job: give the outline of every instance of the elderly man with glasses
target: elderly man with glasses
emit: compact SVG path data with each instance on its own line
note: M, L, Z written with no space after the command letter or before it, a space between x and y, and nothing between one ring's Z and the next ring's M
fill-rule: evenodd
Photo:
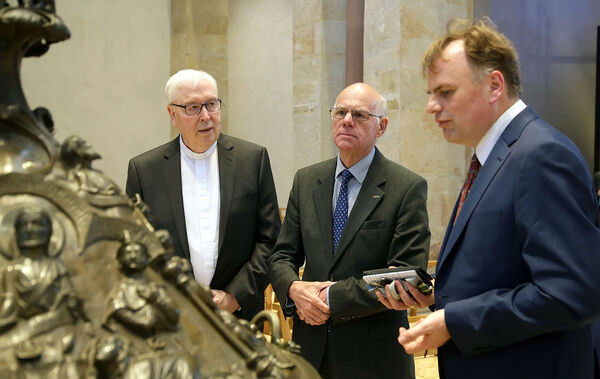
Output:
M376 139L384 134L388 123L385 99L372 87L361 82L345 88L339 95L331 112L333 138L338 150L337 157L302 169L296 173L281 231L271 257L271 281L286 314L294 317L293 340L301 345L301 354L316 367L324 378L415 378L413 360L394 339L399 327L408 327L406 311L396 312L387 310L361 279L363 271L394 266L419 266L426 268L430 236L426 206L427 183L423 178L384 157L375 146ZM306 262L302 279L297 271Z
M219 97L215 79L206 72L188 69L177 72L167 82L165 92L168 99L167 109L172 123L181 133L174 140L131 159L129 163L126 191L131 198L137 193L150 208L150 219L155 228L168 230L172 237L174 250L177 255L189 259L196 280L203 285L210 286L214 302L221 308L248 320L265 307L263 292L268 284L268 259L279 231L280 223L276 194L268 154L265 148L221 133L220 112L222 101Z

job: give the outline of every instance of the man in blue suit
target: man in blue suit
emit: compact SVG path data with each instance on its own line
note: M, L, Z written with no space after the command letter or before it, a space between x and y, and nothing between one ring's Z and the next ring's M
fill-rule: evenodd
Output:
M600 243L599 214L590 174L580 152L570 140L543 120L520 100L521 87L517 53L509 40L495 29L489 20L452 23L448 33L432 44L425 55L423 65L429 97L426 110L434 116L447 141L476 148L468 177L472 185L465 185L450 220L438 260L435 294L427 299L410 287L414 300L397 285L406 304L381 298L388 307L435 303L436 311L409 330L400 327L399 341L409 353L424 349L438 348L440 376L446 378L590 378L593 374L593 351L590 324L600 313Z

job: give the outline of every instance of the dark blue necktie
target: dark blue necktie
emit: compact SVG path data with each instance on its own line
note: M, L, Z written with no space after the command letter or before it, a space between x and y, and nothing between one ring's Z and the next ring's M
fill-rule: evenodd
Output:
M347 186L348 182L352 177L352 174L347 170L343 170L341 173L341 184L336 202L336 205L333 220L333 250L335 254L341 236L348 217L348 190Z

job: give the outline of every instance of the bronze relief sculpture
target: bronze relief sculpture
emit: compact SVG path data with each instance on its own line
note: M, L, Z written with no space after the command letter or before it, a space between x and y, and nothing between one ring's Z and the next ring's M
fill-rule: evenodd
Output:
M43 55L52 44L69 38L70 33L57 14L53 0L0 1L0 171L0 377L5 378L291 378L318 377L316 371L296 354L300 348L291 342L284 342L275 330L270 344L255 324L242 321L216 308L207 289L192 279L189 262L173 255L170 236L162 230L155 231L145 216L145 205L134 199L128 199L113 181L91 164L101 156L87 142L75 135L60 142L53 137L54 126L50 112L46 108L29 109L20 84L20 63L23 57ZM255 323L270 321L272 329L278 330L277 318L267 312L258 314Z

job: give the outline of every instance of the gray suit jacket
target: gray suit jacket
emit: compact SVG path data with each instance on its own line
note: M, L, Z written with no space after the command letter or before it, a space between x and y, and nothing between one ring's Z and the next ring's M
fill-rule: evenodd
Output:
M225 290L234 294L242 309L238 316L248 319L264 308L263 292L268 284L267 271L268 258L278 234L280 226L277 199L268 154L265 148L239 139L221 134L217 142L220 183L220 213L218 258L215 274L210 285L211 288ZM172 237L176 254L189 259L189 251L183 205L179 137L170 142L133 158L129 163L126 191L129 197L139 193L145 203L150 207L152 224L155 228L168 230Z
M293 339L301 345L302 355L319 369L327 348L328 363L333 365L337 377L414 377L412 357L408 356L397 342L398 328L408 326L406 312L390 311L377 301L376 296L367 290L365 282L361 279L363 270L384 268L390 265L400 266L415 265L426 268L430 236L426 206L427 185L424 179L407 169L388 160L377 150L342 234L337 253L333 256L332 227L332 201L336 160L332 159L300 170L295 176L282 229L272 255L271 280L279 300L285 305L291 281L299 280L298 269L307 260L302 280L311 281L337 281L330 287L329 296L331 317L327 325L311 326L298 319L295 313Z

